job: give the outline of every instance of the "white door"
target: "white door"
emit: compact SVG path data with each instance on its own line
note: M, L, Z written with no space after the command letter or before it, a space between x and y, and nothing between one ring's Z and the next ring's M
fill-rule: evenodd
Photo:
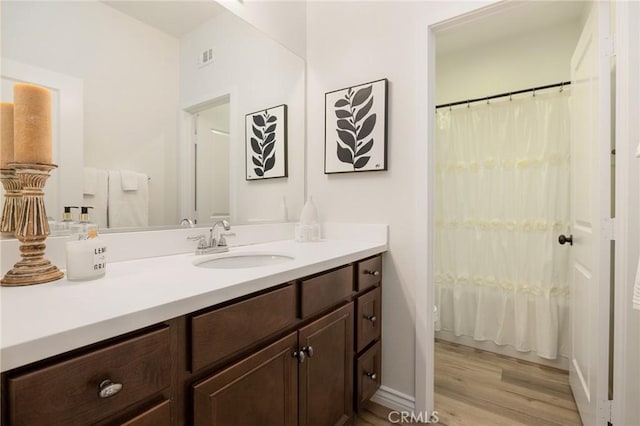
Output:
M570 367L570 383L583 423L588 426L592 425L605 426L610 418L608 398L610 267L610 242L612 238L612 224L610 207L611 193L611 165L610 161L611 143L611 104L609 7L608 2L594 2L571 61L572 78L571 125L571 227L573 246L565 245L571 252L572 334L572 349Z

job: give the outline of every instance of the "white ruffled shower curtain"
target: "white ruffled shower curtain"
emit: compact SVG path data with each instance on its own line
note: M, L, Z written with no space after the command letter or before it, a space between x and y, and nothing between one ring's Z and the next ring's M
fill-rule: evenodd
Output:
M566 233L569 223L569 90L520 97L438 110L436 140L436 303L439 315L435 331L444 330L481 341L490 340L499 345L510 345L519 351L531 351L549 360L569 353L569 326L568 247L557 244L558 234Z

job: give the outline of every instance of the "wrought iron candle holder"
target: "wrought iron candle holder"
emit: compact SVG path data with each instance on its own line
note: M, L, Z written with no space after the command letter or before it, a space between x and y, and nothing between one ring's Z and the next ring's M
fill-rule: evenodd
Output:
M21 210L22 199L21 190L21 185L14 169L0 169L0 181L1 181L5 191L4 196L4 203L2 213L2 217L0 225L0 232L13 234L17 227L17 221L19 213Z
M22 200L17 215L15 234L20 243L20 253L21 259L14 266L0 281L1 286L20 286L44 283L60 279L65 275L48 260L44 258L46 246L45 241L49 233L49 229L44 202L44 186L52 170L58 166L51 164L42 164L10 163L11 167L15 168L17 177L21 186L21 192Z

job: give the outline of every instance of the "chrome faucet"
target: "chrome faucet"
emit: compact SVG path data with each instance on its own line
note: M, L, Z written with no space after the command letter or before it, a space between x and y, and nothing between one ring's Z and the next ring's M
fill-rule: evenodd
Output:
M214 223L210 231L210 237L209 241L210 247L227 247L225 236L235 235L230 233L224 234L225 233L217 234L216 231L219 226L222 226L225 231L229 231L231 228L230 223L226 220L222 220Z
M204 234L186 237L190 240L198 240L198 245L195 254L197 255L217 253L220 253L228 251L227 243L225 237L226 236L233 236L233 233L218 233L217 231L220 226L226 231L230 230L231 226L227 220L222 220L214 223L209 231L209 236L208 241Z

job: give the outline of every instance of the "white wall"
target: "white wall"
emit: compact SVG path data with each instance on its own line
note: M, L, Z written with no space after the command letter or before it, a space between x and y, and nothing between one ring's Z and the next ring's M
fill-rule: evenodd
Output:
M280 201L285 195L292 218L296 218L302 207L304 194L304 126L305 104L304 94L305 80L304 61L231 13L224 13L203 24L182 38L180 42L181 73L180 78L180 102L183 109L230 94L230 156L231 202L230 209L232 223L245 223L255 220L275 220ZM245 115L257 111L282 104L288 104L288 178L284 178L250 181L245 181ZM199 69L196 59L199 52L213 47L214 59L212 64Z
M276 1L257 1L219 0L220 4L258 29L264 32L302 58L306 58L306 1L300 0Z
M422 351L422 344L434 346L419 336L416 352L416 316L424 316L432 304L432 294L427 292L426 271L427 186L426 171L427 135L427 101L428 97L427 76L428 26L432 24L482 6L481 2L442 2L310 2L307 7L307 62L308 66L307 163L308 194L313 196L322 221L373 223L389 223L389 251L384 258L383 321L383 385L409 399L417 393L417 408L426 409L423 401L429 399L424 389L415 389L416 375L429 376L430 371L414 371L415 357L432 357L432 351ZM389 79L388 120L388 171L380 172L328 175L323 174L324 130L324 94L329 91L385 77ZM415 310L416 298L428 300L420 313Z
M129 169L145 173L151 177L150 190L150 225L177 223L176 155L179 58L177 40L98 2L29 2L2 2L2 53L5 57L80 78L84 81L84 159L86 165L106 169Z
M437 52L436 63L436 103L438 104L476 98L570 80L570 60L580 34L579 20L542 29L535 32L497 40L488 44L446 52Z

